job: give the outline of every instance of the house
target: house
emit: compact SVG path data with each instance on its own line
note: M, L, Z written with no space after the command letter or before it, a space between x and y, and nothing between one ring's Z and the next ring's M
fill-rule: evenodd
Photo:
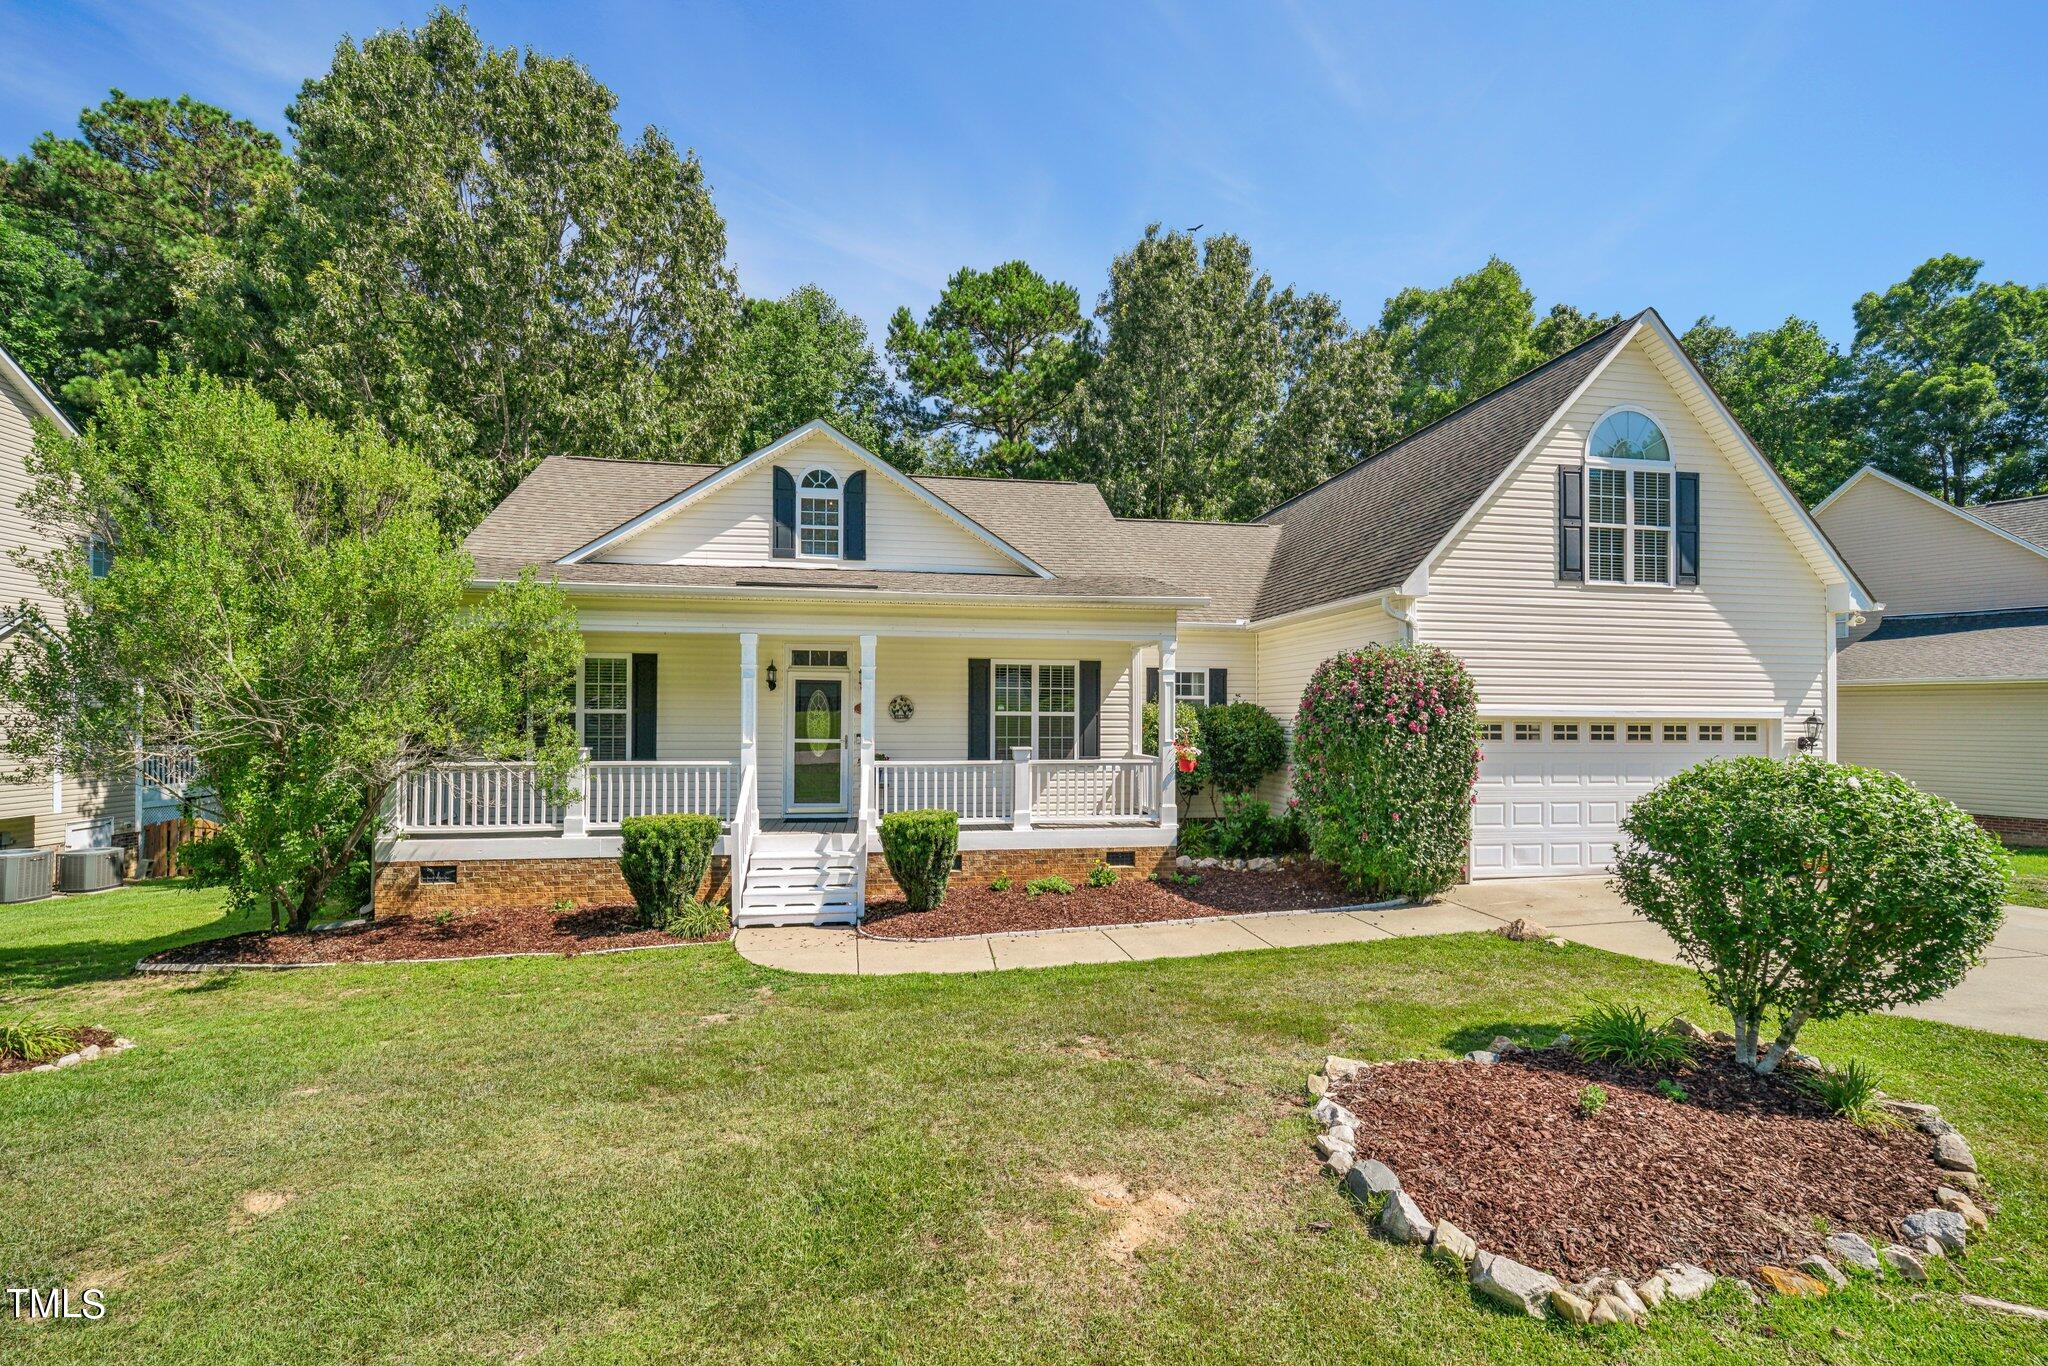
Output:
M693 809L726 819L718 876L731 878L738 923L852 920L887 877L873 834L883 812L935 805L959 811L964 874L1084 872L1100 860L1146 873L1170 856L1181 809L1172 763L1143 755L1139 724L1147 696L1254 700L1289 722L1310 672L1329 655L1375 642L1434 642L1464 658L1477 681L1486 733L1470 861L1475 878L1585 873L1607 866L1629 800L1706 755L1832 748L1835 623L1875 604L1687 359L1661 318L1645 311L1245 525L1117 519L1090 484L905 475L816 422L727 467L548 458L467 539L481 585L534 569L559 581L578 607L588 649L576 709L591 760L577 802L547 806L520 765L452 765L415 776L398 795L377 855L380 908L617 894L617 822L632 811Z
M0 628L0 638L11 626L18 603L33 602L48 616L61 612L60 604L46 594L31 572L15 560L15 551L43 554L61 545L60 539L33 525L18 503L29 485L28 458L33 446L33 423L40 418L72 437L78 434L67 418L4 351L0 348L0 612L11 625ZM138 800L146 805L153 791L142 784L89 784L63 774L27 782L0 777L0 847L90 847L110 844L117 830L134 830Z
M1969 810L1985 826L2016 844L2048 845L2048 495L1959 508L1866 466L1815 507L1816 519L1883 605L1883 612L1846 633L1838 661L1842 758L1893 771Z

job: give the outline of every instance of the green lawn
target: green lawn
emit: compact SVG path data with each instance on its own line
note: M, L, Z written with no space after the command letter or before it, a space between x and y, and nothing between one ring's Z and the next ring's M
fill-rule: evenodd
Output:
M1948 1272L1927 1296L1898 1285L1752 1309L1727 1292L1639 1331L1534 1325L1490 1310L1421 1259L1375 1241L1310 1161L1303 1078L1327 1051L1374 1057L1455 1054L1500 1032L1542 1038L1589 1001L1620 998L1713 1021L1688 974L1598 952L1467 936L1063 970L936 978L802 978L754 968L722 945L623 956L143 979L125 973L141 951L228 930L211 895L164 886L0 910L0 1014L26 1009L125 1032L140 1048L78 1069L0 1079L6 1174L0 1264L9 1285L102 1286L111 1309L103 1323L0 1324L0 1359L25 1360L488 1358L1291 1359L1309 1361L2013 1361L2043 1351L2043 1330L1961 1308ZM2003 1208L1965 1267L1971 1289L2048 1304L2048 1124L2041 1095L2048 1045L1889 1018L1817 1027L1808 1042L1823 1056L1872 1062L1897 1093L1939 1101L1971 1136ZM1176 1229L1127 1265L1101 1251L1119 1216L1089 1206L1069 1178L1103 1175L1190 1203ZM253 1193L287 1197L273 1213L243 1212Z
M2048 908L2048 848L2013 848L2008 851L2012 857L2015 872L2009 899L2015 904Z

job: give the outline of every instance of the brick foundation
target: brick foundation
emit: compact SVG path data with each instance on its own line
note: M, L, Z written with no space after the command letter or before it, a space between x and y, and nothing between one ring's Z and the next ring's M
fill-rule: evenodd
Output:
M1007 874L1018 884L1034 878L1057 875L1080 887L1097 863L1104 863L1114 846L1070 849L961 850L961 869L954 873L954 882L985 886L999 875ZM1172 867L1175 851L1172 847L1143 847L1124 851L1134 855L1135 867L1117 867L1118 877L1145 877ZM888 870L884 855L877 851L868 854L867 897L871 902L899 897L901 892Z
M579 906L629 903L632 897L614 858L564 858L560 859L502 859L380 864L376 869L372 892L374 912L379 915L555 904L565 899ZM725 856L715 856L698 895L703 899L725 902L729 895L730 863ZM453 884L421 884L420 869L451 865L457 872Z
M2048 847L2048 818L2032 817L2017 817L1977 814L1973 816L1979 825L1997 836L2007 845L2029 847Z

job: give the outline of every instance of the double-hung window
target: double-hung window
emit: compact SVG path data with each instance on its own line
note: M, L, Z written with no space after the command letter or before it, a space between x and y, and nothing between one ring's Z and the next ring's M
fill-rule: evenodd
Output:
M993 736L995 757L1008 758L1014 748L1024 747L1043 760L1076 758L1078 730L1078 664L998 663L993 666Z
M1175 675L1175 694L1177 700L1203 705L1209 702L1208 683L1208 671L1204 669L1186 669L1177 671Z
M815 468L806 472L799 483L797 512L798 552L801 557L837 559L841 553L842 517L842 493L838 477L827 469Z
M579 734L593 761L617 761L627 759L631 686L629 657L624 655L587 655L584 660L578 703Z
M1649 417L1631 409L1621 409L1600 420L1589 443L1586 474L1585 575L1588 582L1669 586L1673 581L1674 483L1670 452L1662 432Z

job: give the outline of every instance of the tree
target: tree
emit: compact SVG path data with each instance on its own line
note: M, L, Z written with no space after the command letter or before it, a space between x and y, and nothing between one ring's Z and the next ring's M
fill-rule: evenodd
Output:
M810 420L824 418L868 449L914 469L919 451L903 434L887 380L861 320L843 309L827 292L815 285L804 285L780 299L750 299L744 304L735 346L734 366L744 408L738 448L750 452Z
M1805 1024L1934 998L1955 985L1991 940L2000 922L2011 862L1997 841L1954 805L1892 774L1808 757L1785 761L1751 756L1709 761L1680 773L1634 803L1622 823L1627 839L1615 862L1615 883L1632 906L1676 940L1682 958L1698 970L1711 997L1733 1015L1738 1060L1764 1074L1776 1069ZM1778 1020L1777 1039L1760 1055L1761 1033L1768 1015Z
M1707 316L1697 320L1680 341L1734 415L1799 496L1810 504L1826 496L1859 466L1846 360L1813 323L1793 316L1774 329L1741 334Z
M46 238L24 226L19 211L0 200L0 344L37 382L52 386L67 364L66 319L88 282L81 267Z
M41 239L76 267L75 272L46 272L41 306L61 321L61 336L39 378L84 412L97 408L110 388L156 372L163 357L177 355L186 331L189 293L235 241L262 187L282 174L286 162L275 135L191 97L136 99L116 89L99 106L81 112L77 139L45 133L0 176L0 195L20 215L17 226Z
M1329 297L1275 288L1241 238L1218 234L1198 244L1189 233L1162 232L1156 223L1134 247L1116 259L1096 314L1107 330L1101 362L1083 388L1071 464L1079 475L1098 482L1111 508L1122 516L1248 518L1367 455L1385 437L1393 381L1377 342L1350 329Z
M1539 359L1550 359L1581 344L1621 321L1619 315L1590 315L1569 304L1557 303L1544 318L1536 322L1531 334L1532 346Z
M734 453L741 407L729 359L741 303L700 165L650 127L630 147L621 141L612 94L572 60L486 47L464 17L442 8L417 30L394 30L338 47L331 71L307 84L288 114L297 152L288 191L265 197L247 251L210 292L209 361L217 368L258 375L267 393L345 424L369 422L425 454L450 477L449 522L459 530L473 523L545 454L722 460Z
M1022 261L1010 261L985 272L966 267L956 272L921 324L907 308L898 308L891 321L886 349L930 427L967 444L965 463L990 473L1024 475L1051 473L1046 457L1079 384L1092 365L1092 330L1072 286L1047 279ZM987 449L972 449L977 441L987 441Z
M1857 300L1853 352L1857 391L1879 468L1954 503L2028 494L2048 486L2048 287L1978 281L1982 261L1946 254L1923 262L1900 284Z
M39 430L24 507L38 525L74 536L82 529L114 550L110 573L95 579L77 542L28 562L42 588L64 611L59 619L26 600L0 666L0 742L28 778L55 770L113 781L131 774L138 735L154 749L189 749L222 814L234 903L267 908L273 926L303 931L364 848L387 793L411 771L447 754L536 757L548 783L566 773L576 754L564 700L582 651L574 619L558 589L527 580L469 599L470 563L436 519L441 483L422 459L364 427L345 432L316 417L282 415L248 388L186 371L113 392L82 440Z

